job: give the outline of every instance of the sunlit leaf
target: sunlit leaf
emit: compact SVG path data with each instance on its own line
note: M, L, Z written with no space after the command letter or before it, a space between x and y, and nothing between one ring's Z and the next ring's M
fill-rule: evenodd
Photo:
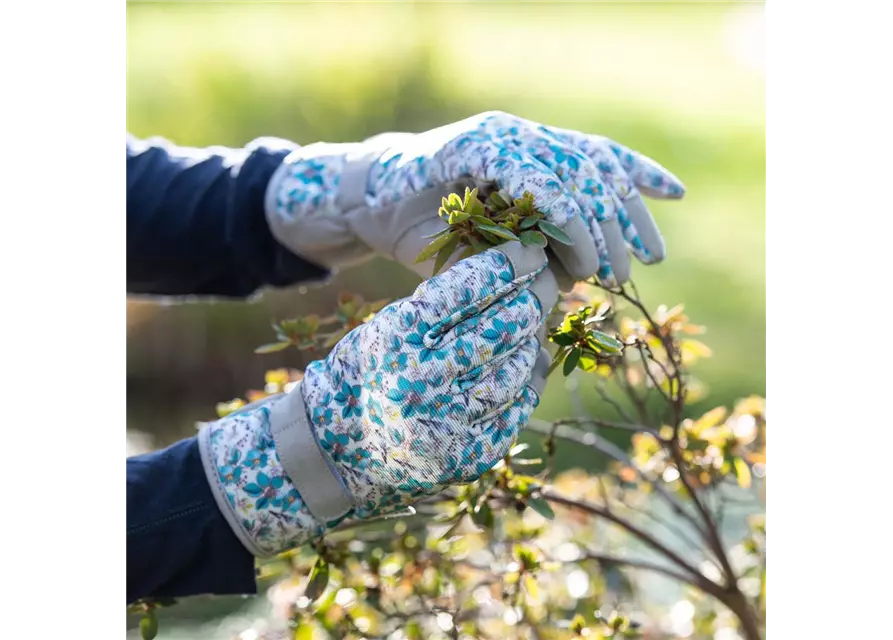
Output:
M291 342L278 342L266 344L256 348L254 351L255 354L265 354L272 353L284 350L291 346Z
M539 600L540 596L540 589L536 579L532 574L526 574L524 578L524 588L530 598L534 600Z
M599 366L595 355L588 351L584 350L579 361L578 366L580 369L586 372L591 372L596 370ZM608 367L608 368L610 372L610 367Z
M530 445L527 443L520 443L513 446L510 451L508 455L515 456L530 448Z
M713 409L704 414L694 422L688 430L695 435L701 434L706 430L722 423L728 415L728 410L724 407L720 406Z
M452 234L449 239L439 251L437 254L435 261L432 275L436 275L443 267L456 250L460 238L458 234Z
M452 239L456 237L456 232L452 233L446 234L437 238L420 252L415 261L416 264L423 262L432 258L448 243L452 241Z
M699 341L690 339L680 340L679 347L683 364L691 364L702 358L707 358L712 356L712 350L703 343Z
M328 585L329 577L329 566L327 561L319 556L311 571L304 594L311 602L317 600L323 593Z
M765 399L758 396L751 396L741 400L734 406L734 413L739 415L744 414L759 416L765 413Z
M314 635L313 632L313 625L306 621L301 623L295 628L294 635L294 640L313 640Z
M593 344L595 348L611 353L620 353L623 348L623 343L611 336L603 332L596 330L592 330L587 335L589 342Z
M216 411L218 416L222 418L232 413L245 406L246 404L242 399L235 399L228 402L224 402L216 404Z
M543 498L538 496L536 497L532 497L527 500L527 505L548 520L552 520L555 518L555 514L549 503Z
M158 621L154 609L150 608L143 615L139 623L140 633L141 640L153 640L156 636L158 632Z
M751 485L751 472L745 460L737 456L734 460L734 466L739 486L743 488L749 488Z
M471 214L463 211L454 211L449 214L448 221L449 224L453 225L464 222L470 219Z

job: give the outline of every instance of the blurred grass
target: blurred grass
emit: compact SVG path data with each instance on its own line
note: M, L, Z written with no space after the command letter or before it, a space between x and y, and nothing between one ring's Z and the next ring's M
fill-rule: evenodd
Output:
M753 393L765 394L764 79L758 60L741 56L760 52L760 33L747 30L762 23L762 5L690 3L492 4L491 3L354 3L348 4L129 3L128 8L127 129L139 136L163 135L185 145L241 145L258 136L276 135L300 142L356 140L386 130L420 131L488 109L501 109L538 121L608 135L659 160L684 181L689 191L681 203L649 202L668 243L668 259L659 267L634 266L633 277L648 304L684 302L693 321L710 327L703 339L716 353L696 369L712 394L696 411ZM189 377L228 367L224 398L258 383L258 369L279 363L274 357L259 364L250 351L267 337L268 319L289 309L295 315L329 303L339 286L375 297L405 295L416 280L394 265L376 262L374 267L342 272L329 292L268 294L259 305L217 304L165 310L166 321L159 325L152 312L129 321L128 376L158 383L132 411L147 412L185 359L173 335L181 332L202 345L202 357L189 366ZM538 415L547 418L571 413L561 379L552 378ZM159 423L158 415L133 417L137 423ZM587 395L587 406L597 407L596 398Z

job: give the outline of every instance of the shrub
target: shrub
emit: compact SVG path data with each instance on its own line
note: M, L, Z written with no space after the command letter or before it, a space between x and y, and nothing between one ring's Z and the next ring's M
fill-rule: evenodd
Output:
M555 351L553 370L571 378L579 400L579 384L591 385L601 399L599 416L589 416L580 408L575 416L549 421L534 418L507 457L472 484L454 487L418 503L411 512L333 531L314 546L296 549L258 565L259 580L268 585L277 620L259 638L574 638L762 638L765 621L765 402L759 397L745 397L732 408L717 407L696 418L686 417L686 403L701 399L707 390L690 372L698 360L712 354L697 337L706 330L690 322L681 305L649 311L633 285L606 290L594 281L580 284L560 302L564 316L549 335ZM293 348L322 357L343 335L371 317L385 302L368 303L358 296L343 293L332 316L295 318L274 324L278 341L257 349L259 354ZM261 397L289 390L302 376L298 369L269 370L264 388L216 407L221 416ZM684 594L668 618L663 607L647 601L643 580L652 573L680 584ZM567 449L592 451L594 468L562 470L558 462ZM153 637L158 630L153 608L171 603L143 601L130 606L144 612L143 637ZM732 538L722 530L729 517L747 521L746 533ZM465 200L445 203L445 216L470 204ZM494 244L505 238L486 228L482 238ZM462 241L476 252L479 243ZM451 224L467 222L454 214ZM521 219L505 218L519 228ZM471 228L462 237L475 238Z

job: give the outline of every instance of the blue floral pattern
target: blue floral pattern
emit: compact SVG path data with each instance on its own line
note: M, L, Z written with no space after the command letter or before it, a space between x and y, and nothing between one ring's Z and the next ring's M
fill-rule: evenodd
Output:
M375 211L421 191L466 176L497 184L516 198L528 190L551 222L563 228L576 215L585 222L595 243L601 265L598 277L607 284L615 283L606 242L599 223L617 219L631 252L645 264L654 261L627 212L624 202L640 193L656 198L674 199L684 196L684 185L670 172L651 159L605 137L542 125L502 112L488 112L417 135L396 136L370 169L365 203ZM336 204L337 188L348 154L363 148L363 144L319 144L294 151L286 160L290 170L275 188L278 212L285 217L339 215Z
M529 385L540 347L536 334L549 312L528 289L534 273L517 277L503 252L492 249L461 262L418 287L413 297L390 305L343 338L324 360L312 362L294 393L302 393L309 420L322 450L330 458L357 505L346 517L363 518L393 511L452 483L473 481L504 457L540 399ZM218 484L247 535L264 553L274 553L313 538L335 523L317 523L283 470L271 434L269 403L211 423L210 445ZM484 295L469 300L464 293L465 286ZM425 356L433 342L438 356ZM469 321L472 326L459 334L458 328ZM508 278L489 276L505 272Z
M217 480L236 519L258 549L266 554L274 554L284 549L283 541L295 539L297 531L304 540L322 535L324 527L314 519L305 506L298 492L284 473L272 438L269 409L285 396L280 395L265 399L260 406L232 414L204 427L211 431L208 440Z

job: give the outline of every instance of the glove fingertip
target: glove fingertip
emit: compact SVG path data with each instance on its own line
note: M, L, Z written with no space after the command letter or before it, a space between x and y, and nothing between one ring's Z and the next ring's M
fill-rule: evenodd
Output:
M580 216L575 216L562 230L576 242L572 245L568 245L557 242L550 242L551 250L560 261L563 268L570 277L576 280L586 279L599 271L600 262L597 249L591 233L586 224Z

